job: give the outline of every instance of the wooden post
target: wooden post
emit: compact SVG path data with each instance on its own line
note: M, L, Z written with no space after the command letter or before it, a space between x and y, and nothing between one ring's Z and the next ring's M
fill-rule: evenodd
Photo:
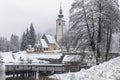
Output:
M52 71L51 74L54 74L55 70L55 66L54 66Z
M16 74L17 79L19 74L17 73L16 73Z
M28 75L28 70L26 73L26 77L30 77Z
M34 72L34 76L36 79L36 72Z
M15 66L13 66L13 79L15 79Z

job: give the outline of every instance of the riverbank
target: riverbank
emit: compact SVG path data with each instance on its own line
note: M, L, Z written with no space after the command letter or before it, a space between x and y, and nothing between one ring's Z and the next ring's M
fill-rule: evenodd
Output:
M0 54L1 62L6 63L23 63L21 64L25 63L23 64L30 63L38 63L47 64L51 62L49 61L47 61L52 59L55 60L60 59L62 55L62 53L27 53L26 51L22 51L20 52L15 53L9 52L1 52Z
M109 61L103 63L99 65L94 66L89 69L82 69L81 71L77 72L72 72L64 74L56 74L52 76L50 76L50 78L54 78L56 80L120 80L120 57L119 57L112 59Z

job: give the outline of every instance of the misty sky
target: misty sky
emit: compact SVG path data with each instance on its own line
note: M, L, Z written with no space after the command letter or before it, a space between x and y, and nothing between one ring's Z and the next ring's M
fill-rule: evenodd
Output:
M65 20L68 21L69 17L69 10L71 7L71 5L74 0L0 0L0 36L4 36L8 38L9 38L12 33L14 33L20 36L22 35L23 31L25 31L27 27L29 27L32 22L37 32L46 33L53 33L51 34L55 33L56 21L58 14L60 6L60 2L62 2L62 7Z

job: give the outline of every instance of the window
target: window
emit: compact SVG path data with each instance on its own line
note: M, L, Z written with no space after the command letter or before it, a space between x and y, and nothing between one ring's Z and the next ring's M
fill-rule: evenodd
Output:
M59 23L59 27L61 24L62 23Z

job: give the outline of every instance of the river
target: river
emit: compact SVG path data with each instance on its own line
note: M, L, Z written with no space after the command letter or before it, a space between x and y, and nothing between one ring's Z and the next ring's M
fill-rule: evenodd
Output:
M50 79L46 76L39 76L35 78L31 77L26 77L28 78L24 77L14 78L12 77L6 78L5 72L5 68L4 64L0 64L0 80L52 80L54 79Z

